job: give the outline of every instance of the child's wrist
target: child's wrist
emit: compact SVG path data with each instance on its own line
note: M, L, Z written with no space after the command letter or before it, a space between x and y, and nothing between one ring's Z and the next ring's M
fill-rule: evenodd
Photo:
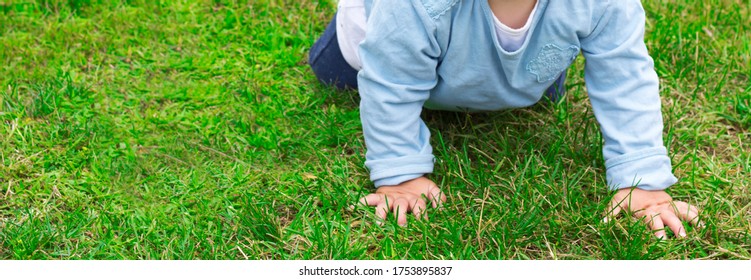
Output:
M379 179L374 181L374 184L376 188L383 186L391 186L398 185L405 182L421 177L425 175L424 173L413 173L415 174L410 174L400 175Z

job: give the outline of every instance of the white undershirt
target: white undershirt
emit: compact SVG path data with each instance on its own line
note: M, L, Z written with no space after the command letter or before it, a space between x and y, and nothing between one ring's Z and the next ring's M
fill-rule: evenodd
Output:
M526 38L531 25L532 20L535 15L539 1L536 1L535 5L528 18L524 26L520 28L516 29L511 28L500 21L497 17L493 16L494 21L495 25L495 29L498 39L499 43L504 50L508 52L512 52L516 51L521 48Z
M338 10L336 16L337 25L336 27L337 39L343 56L350 66L357 70L361 70L362 66L359 56L358 45L364 40L366 31L366 16L364 4L364 0L340 0L338 4Z
M340 0L338 4L338 11L336 16L337 24L336 29L338 42L344 58L350 66L359 71L362 67L359 57L358 48L359 44L364 40L366 31L366 17L364 4L364 0ZM508 52L513 52L521 48L525 40L537 9L537 3L536 3L524 26L518 29L511 28L501 22L494 15L495 30L499 43L504 50Z

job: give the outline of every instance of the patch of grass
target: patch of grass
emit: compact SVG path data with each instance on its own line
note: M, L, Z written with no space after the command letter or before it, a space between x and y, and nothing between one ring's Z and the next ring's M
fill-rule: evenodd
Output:
M363 164L365 149L360 128L357 92L335 90L319 85L306 64L308 50L334 13L335 1L61 1L0 1L0 259L725 259L751 259L751 218L749 116L751 61L751 14L748 1L645 1L649 24L646 40L661 79L665 137L679 182L669 192L676 198L698 204L703 210L704 228L689 228L689 238L656 242L641 221L625 218L606 224L601 221L609 196L605 184L601 137L587 99L580 58L570 70L564 102L496 113L468 114L426 111L423 116L431 130L437 165L432 177L450 198L442 210L429 209L430 221L411 219L407 227L398 227L393 218L376 227L373 209L348 207L373 189Z

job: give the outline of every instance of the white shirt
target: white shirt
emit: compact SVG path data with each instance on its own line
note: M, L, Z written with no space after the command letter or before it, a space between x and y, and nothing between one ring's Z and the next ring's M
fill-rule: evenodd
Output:
M538 3L537 1L527 20L524 26L518 29L514 29L509 27L501 22L497 17L493 17L495 25L495 29L498 39L499 43L503 49L509 52L513 52L519 49L523 44L526 38L531 25L532 20L537 10Z
M346 62L355 69L359 70L363 67L359 57L358 45L364 40L366 32L366 17L364 4L364 0L340 0L338 4L338 11L336 17L337 24L336 28L337 38L343 56ZM511 28L504 24L494 16L495 29L499 43L506 52L513 52L519 49L523 44L529 31L532 20L534 17L539 1L537 1L524 26L518 29Z

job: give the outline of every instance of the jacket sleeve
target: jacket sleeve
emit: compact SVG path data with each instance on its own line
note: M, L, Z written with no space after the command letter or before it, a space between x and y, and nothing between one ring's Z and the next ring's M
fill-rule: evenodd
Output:
M590 35L582 39L582 51L586 60L585 69L585 79L591 103L604 139L603 155L605 160L607 182L611 190L632 187L648 190L663 190L678 181L672 173L671 163L662 139L663 125L658 77L654 69L654 63L648 52L644 42L645 14L639 0L612 0Z
M361 98L360 107L360 114L367 151L365 165L370 169L370 177L377 187L385 185L394 185L432 172L434 159L429 141L430 132L420 117L423 104L428 99L430 92L437 84L437 74L436 70L440 49L435 39L435 24L418 0L375 0L369 10L366 38L360 46L359 52L363 67L358 75L358 87Z

